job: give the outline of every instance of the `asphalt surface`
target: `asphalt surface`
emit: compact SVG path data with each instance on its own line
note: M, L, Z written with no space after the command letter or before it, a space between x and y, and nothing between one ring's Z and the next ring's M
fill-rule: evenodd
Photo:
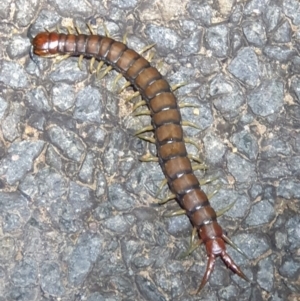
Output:
M145 0L81 1L4 0L0 4L0 224L0 301L43 301L186 300L223 301L244 300L300 301L300 74L300 3L296 0L209 1L167 0L154 2ZM155 44L144 56L153 55L152 64L158 67L172 85L186 83L174 92L180 102L195 105L181 109L183 119L194 122L199 128L185 127L186 133L198 146L188 145L188 150L203 160L210 169L196 172L200 179L215 179L203 187L208 194L219 190L210 200L214 208L219 210L234 202L234 206L218 220L231 239L246 253L247 259L228 246L230 254L253 283L248 283L237 277L219 259L210 280L199 296L189 294L200 284L207 262L205 249L202 245L189 257L179 259L188 247L192 228L185 216L168 218L163 215L179 208L175 201L157 207L156 192L164 175L156 162L145 163L138 160L147 154L155 155L155 147L133 135L135 131L151 123L147 116L133 117L131 111L138 98L129 103L124 100L134 93L130 87L121 93L117 93L126 82L123 78L113 85L118 72L112 71L101 80L89 72L89 62L83 61L83 70L78 69L78 58L70 58L57 62L53 59L36 58L36 63L29 56L30 39L41 31L75 26L88 33L86 23L90 24L98 34L105 34L103 23L111 36L121 41L126 33L128 46L136 50ZM163 198L169 193L165 187L159 197Z

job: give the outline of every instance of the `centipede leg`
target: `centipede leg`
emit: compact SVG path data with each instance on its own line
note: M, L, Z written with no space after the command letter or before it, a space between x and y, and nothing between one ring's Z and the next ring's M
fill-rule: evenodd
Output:
M162 215L165 217L173 217L182 215L186 215L186 210L182 209L178 209L180 210L176 210L169 213Z
M247 258L248 258L246 254L231 240L230 241L229 237L224 234L223 233L222 237L227 244L228 244L237 251L241 254Z
M125 101L126 103L130 101L134 98L140 95L140 94L137 90L137 92L132 93L132 96L131 94L128 98L127 97ZM128 83L130 84L128 86L127 83L122 87L120 91L121 91L125 90L122 88L126 87L125 88L131 85L129 81Z
M163 179L165 180L162 180L155 195L155 197L159 197L158 196L162 190L165 185L167 185L167 179Z
M194 242L198 237L197 233L197 229L198 228L194 227L191 235L190 240L189 248L183 253L179 256L179 259L183 259L191 254L198 248L201 243L202 245L202 241L200 238L195 244Z
M92 28L90 23L86 23L86 25L88 28L90 32L90 34L95 35L95 33L93 29Z
M171 86L172 91L174 91L180 88L181 87L185 86L186 84L187 86L187 82L183 82L181 83L175 84Z
M199 105L192 104L190 103L180 103L178 104L180 108L190 107L194 107L195 108L199 107Z
M98 79L101 79L105 77L113 68L112 66L107 66L103 73L101 74L99 74Z
M141 139L149 142L155 144L156 141L154 137L150 137L145 135L139 134L141 135L137 135L135 136Z
M152 155L148 153L144 155L139 158L140 161L143 162L157 162L159 161L158 157Z
M143 48L139 51L138 52L139 54L143 54L145 52L149 50L154 46L155 46L155 43L148 45Z
M114 80L112 86L113 90L115 88L118 82L123 76L121 73L117 75Z
M176 199L176 195L175 194L171 194L169 195L165 198L164 199L157 202L158 205L162 205L166 203L171 200L175 200Z
M199 144L198 146L197 142L190 138L186 137L185 139L184 137L184 142L187 143L194 145L198 150L199 148Z
M154 129L152 125L148 126L147 126L139 130L134 133L134 136L138 136L140 134L145 133L143 132L153 131L153 129Z
M82 63L84 56L82 55L80 55L78 59L78 66L81 71L83 70Z
M96 69L96 74L97 78L100 78L100 73L102 66L103 68L104 62L105 61L100 61L98 64L98 65Z
M94 64L96 60L95 57L92 57L90 61L89 69L90 73L93 73L94 69Z
M227 206L220 210L216 212L218 218L219 217L221 216L228 211L235 205L236 201L235 201L231 203ZM225 239L224 240L227 242Z
M192 164L192 167L193 171L200 170L206 170L207 168L208 167L204 164Z
M123 92L122 91L126 89L127 87L131 86L131 84L128 80L120 89L117 93L119 94ZM131 99L127 100L125 101L128 102L131 100Z
M203 162L200 160L201 159L196 156L192 154L188 154L188 158L196 162L201 163Z
M199 126L192 122L188 121L182 121L182 125L184 126L188 126L201 130L201 128Z

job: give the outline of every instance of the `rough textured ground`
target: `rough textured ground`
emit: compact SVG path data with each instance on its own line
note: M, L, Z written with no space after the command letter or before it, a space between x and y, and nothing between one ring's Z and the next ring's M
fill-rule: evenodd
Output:
M256 0L244 1L222 0L209 1L193 0L156 1L138 0L75 1L2 0L0 4L0 188L0 301L34 301L171 300L244 301L253 300L291 301L300 300L300 129L300 5L298 0ZM229 252L254 283L250 284L234 276L219 259L209 283L199 296L190 296L190 292L199 285L206 266L206 255L203 246L182 261L178 257L187 249L191 227L186 217L165 218L162 214L178 207L173 203L159 207L155 206L155 193L163 176L157 163L142 163L137 159L148 152L155 154L154 147L133 136L134 131L150 123L147 117L134 117L130 114L132 105L123 101L133 92L129 89L119 95L115 92L125 83L124 78L113 88L116 72L110 72L101 82L88 72L88 63L79 71L76 58L70 58L55 64L53 60L39 59L37 65L28 57L30 38L43 29L76 25L85 31L87 21L102 34L104 23L112 36L120 40L126 32L128 45L137 50L155 42L153 64L157 64L172 84L186 82L185 86L176 91L179 100L198 105L194 108L182 108L183 118L196 123L201 129L186 128L186 132L199 144L201 157L210 168L205 174L199 172L199 177L218 177L205 188L209 193L221 187L211 201L215 208L220 209L235 201L235 206L220 219L220 223L240 248L248 255L247 259L229 247ZM197 153L195 146L189 146L190 152Z

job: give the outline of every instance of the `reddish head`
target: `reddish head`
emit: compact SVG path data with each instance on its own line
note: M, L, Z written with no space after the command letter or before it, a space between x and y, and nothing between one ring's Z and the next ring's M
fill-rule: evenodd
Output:
M40 56L48 57L57 55L58 53L59 38L59 34L54 32L41 32L33 39L32 44L32 52L37 55Z

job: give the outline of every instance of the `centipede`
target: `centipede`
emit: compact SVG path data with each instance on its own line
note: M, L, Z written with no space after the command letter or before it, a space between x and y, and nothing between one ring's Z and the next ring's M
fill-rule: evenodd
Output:
M192 235L193 241L197 240L196 245L202 244L206 247L207 259L207 265L200 286L190 294L198 294L206 284L213 271L216 260L219 256L226 266L245 281L250 281L230 256L227 251L227 244L242 252L230 239L217 221L218 214L212 207L206 194L201 187L193 169L191 160L188 155L183 133L183 123L178 102L171 86L158 70L151 65L149 61L136 51L127 47L125 43L116 40L106 35L74 33L63 33L55 31L39 32L32 40L30 52L32 57L37 56L47 58L57 56L72 56L94 60L104 63L121 74L141 95L145 105L147 105L150 112L151 126L147 128L152 130L154 134L153 141L156 145L158 161L171 191L181 208L188 217L193 228Z

